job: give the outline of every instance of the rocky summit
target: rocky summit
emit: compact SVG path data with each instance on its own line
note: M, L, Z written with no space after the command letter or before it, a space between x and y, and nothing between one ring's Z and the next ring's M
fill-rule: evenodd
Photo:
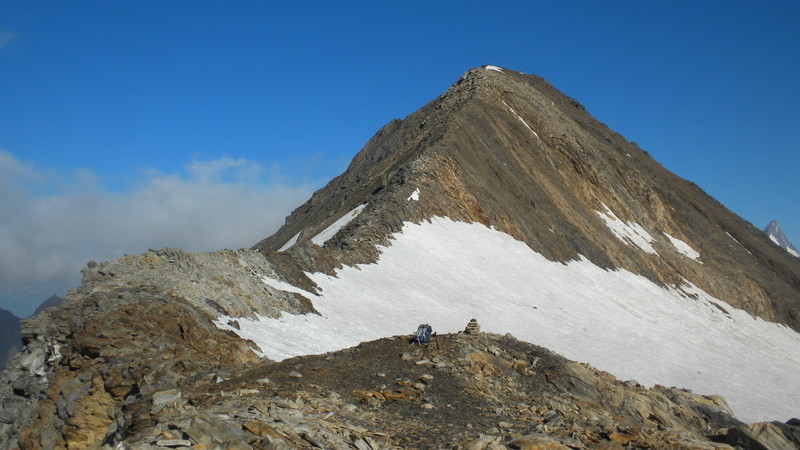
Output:
M393 120L376 133L342 173L295 210L280 230L250 248L197 254L167 247L84 267L82 283L58 303L21 322L23 348L0 377L0 448L561 448L794 448L800 446L797 406L800 402L800 262L693 184L665 170L644 151L592 118L583 106L538 77L492 66L469 69L441 96L404 119ZM426 345L409 344L409 335L423 322L438 332Z

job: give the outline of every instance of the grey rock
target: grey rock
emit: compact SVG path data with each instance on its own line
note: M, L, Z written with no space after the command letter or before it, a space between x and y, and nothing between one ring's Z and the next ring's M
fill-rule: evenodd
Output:
M37 376L41 376L45 373L41 369L44 364L45 360L45 350L41 348L37 348L25 355L24 355L20 363L29 373L39 375Z
M90 387L88 383L83 381L79 377L65 382L61 387L56 404L57 410L60 417L66 418L74 415L78 400L88 393Z
M15 423L15 419L16 419L19 412L22 401L20 399L13 397L3 400L2 404L0 404L0 424L6 424L6 425Z
M152 401L153 410L157 411L166 406L176 406L181 399L181 391L178 389L167 389L169 390L160 391L153 394Z

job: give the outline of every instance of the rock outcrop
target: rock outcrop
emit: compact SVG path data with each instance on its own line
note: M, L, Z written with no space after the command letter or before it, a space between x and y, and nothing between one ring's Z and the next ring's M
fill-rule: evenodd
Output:
M22 334L25 344L23 352L12 360L2 378L0 411L1 447L42 448L93 448L119 439L139 412L135 406L141 398L151 396L156 392L187 384L196 385L213 382L236 368L259 361L246 342L220 330L211 322L212 316L161 286L137 285L106 286L100 291L73 293L67 302L45 310L23 323Z

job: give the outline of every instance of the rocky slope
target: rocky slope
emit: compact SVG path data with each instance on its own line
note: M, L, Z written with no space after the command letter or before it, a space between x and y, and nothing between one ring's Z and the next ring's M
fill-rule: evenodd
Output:
M181 399L158 413L161 426L148 425L149 433L132 437L131 442L145 444L168 438L186 439L186 443L225 446L244 440L255 446L341 448L532 448L664 447L725 448L721 443L750 429L733 418L722 398L696 396L685 390L657 386L649 390L633 382L621 382L608 374L565 359L542 348L505 336L474 333L440 336L426 347L409 346L409 336L400 336L364 343L354 348L324 355L297 358L253 368L217 385L181 392ZM800 445L800 428L783 424L763 424L775 432L774 444ZM216 424L212 429L228 429L216 435L197 426L205 421Z
M507 336L481 334L473 330L469 334L441 335L426 346L409 346L407 335L387 338L329 354L296 358L277 363L265 362L246 368L233 360L220 360L228 369L194 368L195 376L185 377L189 359L179 358L170 374L150 372L150 380L124 379L92 360L108 356L80 357L80 365L58 391L47 392L53 403L40 410L37 426L21 436L22 448L57 447L84 448L114 443L116 448L178 447L211 448L570 448L633 447L730 448L726 443L746 448L789 448L800 444L800 429L796 421L746 426L733 417L723 398L698 396L686 390L657 386L649 390L634 382L620 382L610 375ZM64 413L69 420L60 436L42 424ZM209 350L192 345L194 352L185 352L194 361ZM172 360L177 346L163 349ZM131 375L138 369L127 365L122 373ZM100 371L91 377L84 368L88 366ZM165 334L185 347L177 335ZM119 349L123 343L105 343ZM88 394L77 396L72 393L83 390Z
M399 336L363 343L357 347L323 355L296 358L249 369L224 382L179 392L174 392L168 408L154 402L146 432L130 438L132 444L156 443L166 438L185 439L184 443L227 446L245 440L252 446L342 448L543 448L658 447L728 448L717 443L748 444L752 428L771 430L759 442L772 446L800 445L798 421L747 426L734 419L722 398L697 396L686 390L657 386L649 390L633 382L620 382L610 375L563 358L540 347L506 336L482 334L473 330L469 333L439 336L426 346L409 346L409 336Z
M746 426L733 417L724 400L658 386L648 389L562 358L541 348L497 335L445 335L426 348L409 347L404 338L385 338L350 350L273 362L261 356L266 348L238 336L245 323L333 320L319 313L336 285L322 289L319 272L333 275L346 266L376 262L409 222L436 225L435 218L484 224L524 242L526 249L564 268L584 260L599 272L639 274L632 283L657 296L673 288L682 301L695 298L697 307L720 311L711 316L720 329L739 326L728 308L737 307L759 317L800 329L800 262L770 242L766 236L689 183L664 170L643 151L593 119L581 106L539 78L493 67L468 70L445 94L405 119L393 121L380 130L355 157L349 168L292 213L280 231L251 248L199 254L173 249L154 250L104 263L88 262L81 286L67 294L65 301L22 322L24 347L0 378L0 448L94 448L104 445L216 448L329 448L424 447L501 448L636 446L725 447L724 441L749 448L797 445L795 421ZM289 343L327 338L303 326L291 329ZM569 319L552 335L576 335L582 331ZM367 301L358 308L371 313L376 324L382 311ZM490 267L504 255L490 255L480 264ZM705 301L694 288L728 302ZM491 297L477 299L495 317ZM357 296L351 290L337 298L341 303ZM789 399L800 386L783 385ZM508 296L531 302L526 292ZM422 297L434 290L413 286ZM611 294L595 302L617 300ZM666 294L659 302L672 305ZM664 350L654 341L653 352Z
M11 361L0 386L0 448L95 448L107 442L114 442L129 429L134 412L129 409L155 391L173 388L179 384L195 384L212 381L250 363L259 361L246 342L218 329L211 321L211 315L180 296L169 283L158 284L157 267L174 263L190 269L191 265L176 257L182 252L167 250L133 258L142 270L151 269L154 276L149 283L146 275L134 281L109 271L116 266L90 264L84 272L85 283L62 304L46 309L23 323L22 334L26 349ZM218 292L225 288L226 281L210 281L219 285L217 290L210 290L203 301L211 308L217 307Z

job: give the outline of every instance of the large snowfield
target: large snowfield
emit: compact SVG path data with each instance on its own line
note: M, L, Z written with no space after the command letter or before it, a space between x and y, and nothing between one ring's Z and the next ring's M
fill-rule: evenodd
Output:
M787 327L756 319L687 283L673 288L662 288L647 279L623 270L607 271L583 259L564 264L552 262L506 234L483 226L436 218L420 224L407 223L376 263L344 268L334 277L319 273L309 275L321 289L320 297L265 277L265 282L281 289L300 292L310 298L322 316L284 314L282 318L239 319L240 331L227 326L228 317L220 317L215 323L257 343L268 357L274 360L341 349L386 336L413 333L420 323L429 323L438 334L462 331L471 318L477 319L483 331L506 334L547 348L572 359L609 372L623 380L634 379L645 385L658 384L688 388L697 393L724 395L739 419L748 422L788 419L800 415L800 335Z

